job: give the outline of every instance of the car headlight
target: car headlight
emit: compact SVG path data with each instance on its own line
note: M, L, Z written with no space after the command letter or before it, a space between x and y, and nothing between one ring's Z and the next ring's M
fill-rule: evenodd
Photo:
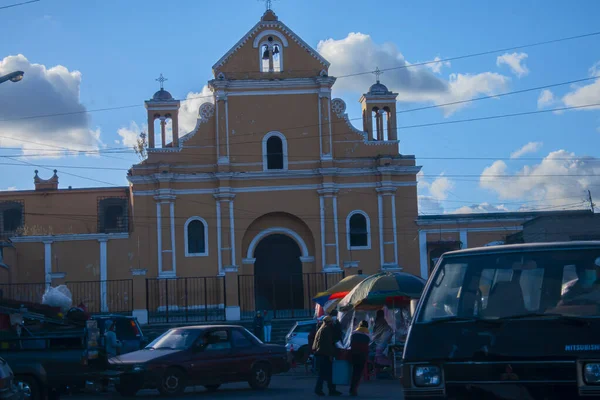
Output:
M414 381L417 386L425 387L438 386L441 384L441 372L439 367L435 366L418 366L414 368Z
M589 363L584 365L584 379L586 384L595 385L600 384L600 363Z

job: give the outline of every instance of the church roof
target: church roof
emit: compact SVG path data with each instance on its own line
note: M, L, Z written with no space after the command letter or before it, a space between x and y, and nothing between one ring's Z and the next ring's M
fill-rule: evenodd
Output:
M161 88L161 89L154 94L152 100L157 101L166 101L173 100L173 98L171 94L167 91Z
M295 42L323 65L329 68L330 63L318 53L318 52L305 42L287 26L281 22L272 10L267 10L259 22L245 35L220 59L213 66L213 71L224 65L226 61L242 47L246 43L250 40L250 38L260 30L264 28L276 28L291 38Z
M377 83L373 84L370 88L368 94L377 95L393 94L392 93L385 85L384 85L377 81Z

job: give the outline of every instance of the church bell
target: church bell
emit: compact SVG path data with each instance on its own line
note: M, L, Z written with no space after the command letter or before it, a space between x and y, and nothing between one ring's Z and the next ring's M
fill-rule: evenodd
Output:
M275 55L279 54L279 50L278 46L275 46L273 52L274 56Z
M265 60L269 60L269 51L268 49L264 49L266 50L264 51L262 59Z

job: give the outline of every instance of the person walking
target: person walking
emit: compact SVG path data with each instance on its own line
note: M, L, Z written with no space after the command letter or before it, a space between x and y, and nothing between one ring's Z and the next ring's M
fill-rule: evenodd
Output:
M107 360L118 355L118 350L122 347L122 343L118 339L116 333L116 324L112 321L107 321L107 327L106 331L104 335L105 339L105 349Z
M361 321L357 329L351 334L350 350L352 366L352 374L350 390L350 396L358 396L357 390L369 355L369 349L370 339L368 325L368 321Z
M253 326L253 332L256 337L263 341L264 341L264 319L260 311L257 311L254 319Z
M333 320L331 316L326 316L323 320L323 324L316 334L314 339L313 350L314 351L318 368L318 376L315 388L315 393L319 396L326 395L323 391L323 382L327 382L328 388L329 396L339 396L343 393L337 391L332 379L332 370L333 360L335 353L334 331Z
M335 309L330 312L330 315L333 321L333 325L334 337L333 339L335 343L343 341L343 330L340 322L338 319L338 311Z
M263 325L264 323L264 339L265 343L269 343L271 342L272 322L272 317L268 310L264 310Z

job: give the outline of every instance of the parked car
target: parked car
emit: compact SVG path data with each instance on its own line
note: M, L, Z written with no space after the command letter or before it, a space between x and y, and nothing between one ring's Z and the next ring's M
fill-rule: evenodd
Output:
M600 327L600 242L582 242L527 244L477 248L446 253L440 259L428 282L415 313L404 350L402 364L402 383L406 399L508 398L531 399L562 399L597 398L600 394L600 347L597 343Z
M309 342L308 337L311 331L316 328L316 320L306 320L304 321L297 321L286 336L286 347L287 351L292 353L292 355L297 363L305 363L308 359L311 352L309 346Z
M13 371L8 364L3 358L0 358L0 400L24 400L25 393L20 386L16 384L14 377Z
M106 330L106 322L111 321L116 324L116 335L119 341L122 343L121 354L123 354L143 349L149 342L143 333L140 325L135 317L122 315L96 315L91 318L97 322L100 335L102 339ZM103 340L101 344L103 345Z
M117 391L124 396L133 396L140 390L146 388L158 389L161 394L170 396L182 394L187 386L200 385L211 391L217 390L222 384L233 382L248 381L251 387L258 390L265 389L269 386L272 375L287 372L290 368L284 346L263 343L243 327L228 325L219 326L202 326L184 327L171 329L159 337L142 350L109 359L110 370L119 372L119 376L114 379Z

